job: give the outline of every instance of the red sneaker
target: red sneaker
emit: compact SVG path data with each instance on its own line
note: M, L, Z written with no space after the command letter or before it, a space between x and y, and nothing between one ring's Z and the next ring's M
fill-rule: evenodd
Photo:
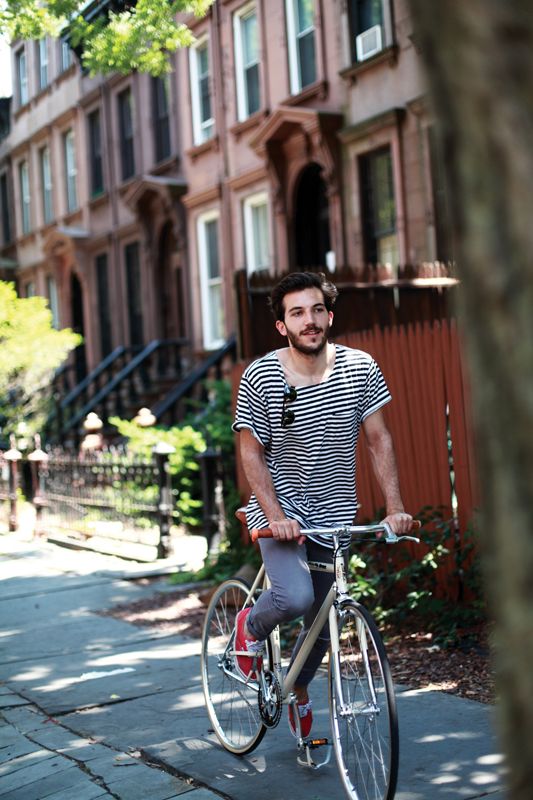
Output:
M311 731L313 718L312 711L312 702L310 701L306 703L296 703L300 720L301 737L305 739L309 737ZM288 707L288 717L290 730L295 737L298 737L296 721L294 717L294 706L291 702Z
M251 610L251 606L238 612L236 619L235 650L236 651L235 660L236 669L245 680L257 680L257 672L262 668L262 656L264 649L264 642L259 640L254 637L250 638L246 638L244 632L244 624Z

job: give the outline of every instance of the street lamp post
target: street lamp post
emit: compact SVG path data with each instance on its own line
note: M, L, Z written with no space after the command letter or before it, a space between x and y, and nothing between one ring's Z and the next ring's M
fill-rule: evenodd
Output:
M31 467L33 490L33 501L36 515L35 519L34 536L40 536L42 532L42 511L45 504L45 500L42 488L42 464L48 462L49 456L41 449L41 439L39 434L34 435L34 444L35 448L28 456Z
M168 467L169 456L175 452L175 447L164 442L159 442L152 450L155 457L158 470L158 477L159 499L158 505L159 521L159 539L157 549L157 559L164 558L168 555L170 547L170 532L172 513L172 503L170 473Z
M10 449L4 453L4 459L9 463L9 500L10 504L9 523L9 532L17 531L18 520L17 519L17 501L18 479L18 463L22 457L22 453L17 449L15 435L11 433L10 438Z

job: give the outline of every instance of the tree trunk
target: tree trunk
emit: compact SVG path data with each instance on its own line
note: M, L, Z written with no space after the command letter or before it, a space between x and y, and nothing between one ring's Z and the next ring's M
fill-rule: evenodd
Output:
M516 800L530 800L533 783L533 4L528 0L411 0L416 42L426 63L429 85L447 169L461 280L460 311L467 346L474 405L483 506L480 531L485 559L486 590L496 622L496 668L499 692L502 741L510 769L510 796Z

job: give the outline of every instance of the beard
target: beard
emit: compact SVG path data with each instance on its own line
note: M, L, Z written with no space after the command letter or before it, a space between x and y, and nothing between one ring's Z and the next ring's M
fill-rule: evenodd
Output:
M287 329L286 331L288 340L292 347L299 352L305 355L317 356L322 352L328 341L327 332L322 329L313 329L322 335L319 340L314 344L308 344L302 341L302 335L298 335L291 332Z

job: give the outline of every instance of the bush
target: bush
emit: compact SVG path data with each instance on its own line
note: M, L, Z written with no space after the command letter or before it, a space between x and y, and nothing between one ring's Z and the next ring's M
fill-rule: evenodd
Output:
M452 644L462 637L463 631L486 620L486 608L481 589L479 561L473 527L466 530L460 542L453 520L445 519L441 509L425 508L417 517L422 522L421 541L425 545L423 555L413 555L411 548L401 543L392 547L376 543L356 544L357 551L352 553L349 560L348 577L351 591L369 608L379 621L402 626L408 620L415 620L434 633L435 641L443 645ZM449 573L444 586L438 579L438 567L444 567Z

